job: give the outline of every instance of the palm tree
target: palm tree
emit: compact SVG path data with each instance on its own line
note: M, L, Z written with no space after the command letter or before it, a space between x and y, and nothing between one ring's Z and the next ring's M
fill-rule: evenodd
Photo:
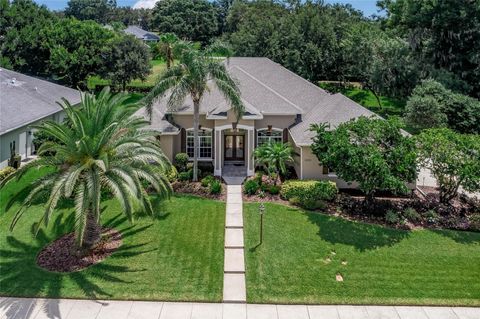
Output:
M272 173L272 172L276 174L275 182L275 186L280 175L281 174L285 174L287 170L286 163L294 163L293 154L293 149L288 143L274 142L269 143L265 144L258 147L254 150L253 155L256 161L261 164L264 165L268 173Z
M179 64L173 66L162 75L155 86L144 99L146 110L151 119L153 104L157 99L161 98L168 93L169 97L167 102L167 106L170 111L175 111L183 102L187 96L190 96L193 102L194 157L193 181L197 181L198 155L199 110L201 102L205 92L210 90L212 84L216 86L230 104L234 111L238 120L243 113L244 107L237 84L227 71L224 63L217 58L213 57L213 53L228 53L228 50L220 44L216 44L203 51L195 49L191 46L186 46L181 52L179 59Z
M44 213L40 221L47 225L58 203L61 198L73 198L75 203L75 229L78 248L89 250L101 239L100 211L101 193L109 192L121 203L123 213L133 222L134 206L152 215L152 206L143 184L151 185L162 199L168 197L172 191L164 173L171 166L160 148L154 132L144 129L148 122L141 118L132 116L139 107L127 103L128 94L122 93L113 96L106 87L98 96L82 93L81 105L75 108L65 99L61 105L66 114L67 121L61 124L49 120L36 128L51 140L43 143L38 150L40 157L24 166L4 180L0 186L4 185L14 178L19 179L28 171L45 167L56 169L34 183L12 221L12 229L28 207L42 195L49 194Z
M160 53L165 59L167 65L167 69L170 69L171 65L173 65L174 59L174 52L175 44L178 43L179 39L178 38L175 34L171 33L165 33L160 36L160 40L158 44L158 49Z

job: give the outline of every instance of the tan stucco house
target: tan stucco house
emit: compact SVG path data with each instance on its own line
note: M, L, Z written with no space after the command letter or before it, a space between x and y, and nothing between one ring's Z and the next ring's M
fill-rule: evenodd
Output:
M290 142L297 152L294 167L299 179L327 179L336 181L339 187L352 187L319 165L317 158L313 155L310 147L313 135L309 130L310 124L327 122L333 126L360 116L373 116L373 113L341 94L331 94L267 58L231 58L226 64L228 71L238 81L242 99L246 109L235 128L236 119L228 104L212 83L210 91L204 96L200 108L200 161L212 165L216 176L225 175L231 166L240 167L246 176L254 175L255 165L251 152L259 145L268 141L277 141ZM161 145L168 158L173 161L175 154L183 151L193 157L193 103L188 97L181 107L173 111L167 110L166 99L160 99L153 106L151 128L159 131Z

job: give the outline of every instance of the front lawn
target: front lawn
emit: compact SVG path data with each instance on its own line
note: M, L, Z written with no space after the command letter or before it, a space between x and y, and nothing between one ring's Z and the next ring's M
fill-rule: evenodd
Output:
M109 200L104 203L105 210L102 219L104 225L120 230L123 235L123 245L103 262L81 271L68 274L52 273L41 269L35 265L36 254L48 243L71 230L72 220L66 218L65 213L73 210L72 203L66 202L62 204L50 226L35 238L31 235L31 227L41 214L41 206L32 206L19 222L13 232L8 231L15 210L15 206L5 214L5 206L8 198L17 193L21 185L28 185L29 181L41 176L43 172L33 172L18 184L11 183L1 191L0 200L0 296L87 298L114 299L172 300L181 301L206 301L217 302L222 300L224 221L225 204L222 202L187 196L177 196L160 204L156 210L157 214L155 218L148 216L138 216L134 224L129 223L120 210L120 205L115 201Z
M277 204L267 204L264 219L264 242L258 247L259 229L258 203L244 204L247 300L254 303L361 304L402 304L459 305L480 306L480 233L451 231L418 230L406 231L384 228L380 226L348 221L344 219L317 213L312 213ZM337 273L343 277L343 282L336 282Z

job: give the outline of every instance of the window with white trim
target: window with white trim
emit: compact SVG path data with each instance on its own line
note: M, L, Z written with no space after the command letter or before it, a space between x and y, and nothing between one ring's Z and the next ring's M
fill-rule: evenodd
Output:
M208 129L201 129L198 133L199 144L198 142L199 151L198 154L200 159L204 158L205 159L212 159L212 130ZM194 158L194 133L193 129L189 129L186 133L186 152L190 158Z
M273 142L274 143L283 141L283 131L280 129L271 129L270 131L267 129L259 129L257 132L257 146L261 146L263 144L269 143Z

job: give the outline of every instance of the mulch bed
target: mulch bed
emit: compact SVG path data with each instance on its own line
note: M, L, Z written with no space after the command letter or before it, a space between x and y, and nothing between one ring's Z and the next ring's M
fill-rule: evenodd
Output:
M226 201L226 185L222 183L222 190L220 194L210 194L209 187L203 187L200 182L182 181L177 181L172 183L172 187L175 193L179 193L199 196L200 197L222 201Z
M102 231L102 239L95 248L79 257L75 250L75 234L73 233L66 234L48 245L41 250L37 257L37 265L42 268L54 272L72 272L79 271L102 261L112 254L117 249L122 245L122 237L121 233L114 229L104 228Z

